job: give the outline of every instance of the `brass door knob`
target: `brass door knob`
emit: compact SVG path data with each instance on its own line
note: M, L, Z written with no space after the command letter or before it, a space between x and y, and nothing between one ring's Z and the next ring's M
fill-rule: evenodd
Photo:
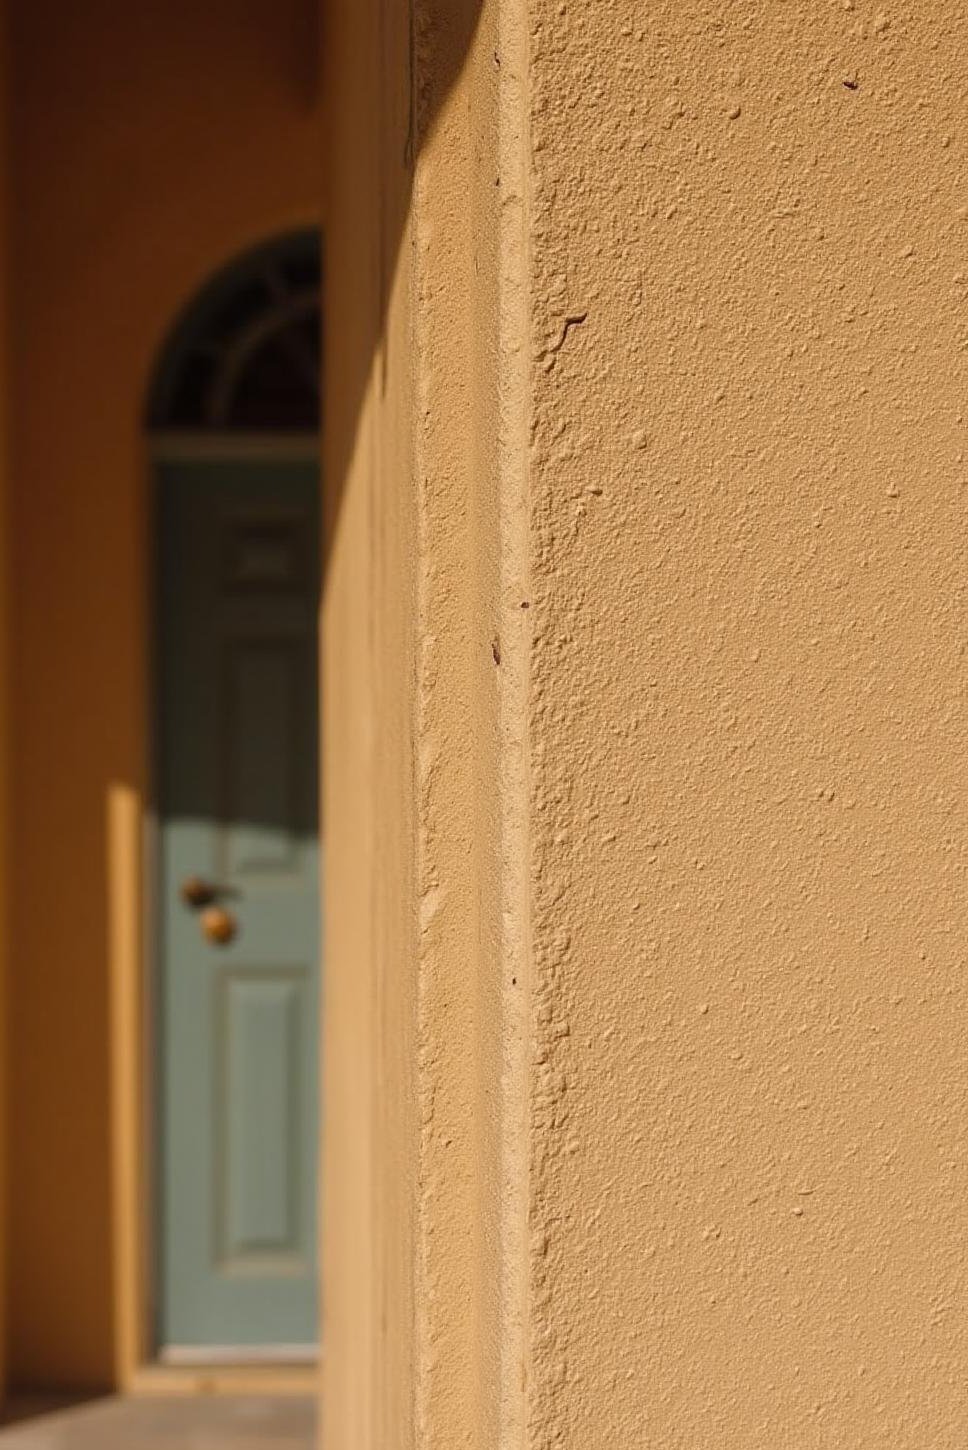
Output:
M217 945L225 945L231 942L237 934L238 924L234 915L221 906L211 905L201 912L199 919L203 935L211 943Z
M218 893L216 887L211 883L198 876L193 875L184 880L180 889L181 898L186 905L195 909L209 905L214 902Z

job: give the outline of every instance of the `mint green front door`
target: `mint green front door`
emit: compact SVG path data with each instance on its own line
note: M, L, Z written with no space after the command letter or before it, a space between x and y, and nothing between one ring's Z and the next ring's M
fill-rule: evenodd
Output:
M320 940L317 748L318 477L315 462L227 459L159 463L158 817L159 823L156 1158L156 1335L161 1353L197 1358L305 1350L317 1340L315 1218L318 975Z

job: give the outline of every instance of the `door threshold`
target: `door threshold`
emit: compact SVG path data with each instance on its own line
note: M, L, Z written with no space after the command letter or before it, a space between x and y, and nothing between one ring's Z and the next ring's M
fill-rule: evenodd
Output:
M315 1365L319 1356L316 1344L272 1344L268 1345L178 1345L163 1346L159 1351L159 1362L163 1365L178 1367L207 1367L263 1365L279 1365L294 1366Z
M161 1361L143 1365L134 1370L124 1387L126 1392L134 1395L181 1396L199 1395L316 1396L320 1385L320 1368L318 1358L315 1362L291 1363L259 1361L228 1363L175 1364Z

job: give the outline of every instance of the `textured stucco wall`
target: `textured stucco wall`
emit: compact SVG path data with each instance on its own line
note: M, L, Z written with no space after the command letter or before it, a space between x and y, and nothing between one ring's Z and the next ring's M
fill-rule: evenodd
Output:
M481 1390L482 1297L494 1281L481 1204L494 1201L499 1156L479 1100L495 1080L494 1063L482 1068L479 1028L489 1022L488 1051L500 1058L502 1044L486 961L495 951L494 850L493 806L484 796L496 758L495 619L497 503L486 482L493 464L476 453L482 415L493 416L493 349L479 358L477 327L492 328L494 204L490 174L495 108L490 92L446 104L474 29L477 4L459 3L409 16L396 4L331 8L326 34L330 309L327 333L326 466L329 528L324 610L327 959L324 1164L325 1444L367 1450L434 1440L452 1445L492 1397ZM467 290L478 235L489 280Z
M352 868L373 917L358 925L330 898L365 957L333 961L361 1053L331 1086L372 1092L355 1219L334 1175L349 1159L347 1120L331 1157L330 1275L356 1335L330 1338L331 1446L780 1446L959 1447L968 1435L965 1210L966 1075L964 701L965 289L968 285L968 18L949 7L799 6L494 0L457 36L433 0L416 0L412 46L399 50L386 5L370 7L376 76L413 76L413 124L391 106L369 171L339 173L336 198L396 176L392 223L374 213L372 369L341 425L356 445L340 527L356 530L331 602L331 658L341 637L366 643L366 691L352 697L377 740L344 718L345 762L383 762ZM351 1223L363 1224L368 1299L361 1308L337 1259ZM389 1417L374 1443L348 1434L352 1404ZM335 839L349 840L349 794Z
M505 913L507 878L523 883L521 845L504 829L508 803L525 819L523 795L504 775L503 723L520 731L521 709L501 683L524 648L519 571L524 559L521 427L526 352L516 368L501 369L505 204L494 183L506 138L500 123L497 15L479 21L476 0L415 7L411 23L397 3L332 8L324 46L328 64L329 284L326 438L329 521L325 600L327 998L325 1012L324 1443L354 1449L465 1443L469 1429L491 1438L506 1414L501 1391L509 1355L521 1380L519 1288L504 1285L503 1265L524 1269L524 1173L507 1194L506 1103L524 1124L524 1081L508 1086L506 941L520 917ZM505 594L512 598L517 641L501 633ZM504 1252L510 1234L517 1235L518 1254Z
M968 17L960 7L900 5L561 4L531 0L534 633L531 726L535 991L532 1444L953 1447L968 1437L966 1187L968 1048L965 743L965 570Z

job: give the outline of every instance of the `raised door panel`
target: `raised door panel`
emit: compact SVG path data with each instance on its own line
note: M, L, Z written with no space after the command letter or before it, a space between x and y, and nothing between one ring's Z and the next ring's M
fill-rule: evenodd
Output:
M305 973L227 973L222 977L220 1007L220 1115L222 1143L217 1165L221 1176L218 1217L222 1267L232 1273L297 1274L307 1271L305 1226L301 1223L303 1195L301 1181L307 1166L302 1149L301 1096L303 1042L298 1025L305 1008Z
M277 878L298 869L298 847L304 828L300 822L300 752L302 748L300 709L305 686L298 676L306 663L290 638L231 640L227 644L220 725L223 781L220 817L220 857L223 874L246 878L269 874Z

